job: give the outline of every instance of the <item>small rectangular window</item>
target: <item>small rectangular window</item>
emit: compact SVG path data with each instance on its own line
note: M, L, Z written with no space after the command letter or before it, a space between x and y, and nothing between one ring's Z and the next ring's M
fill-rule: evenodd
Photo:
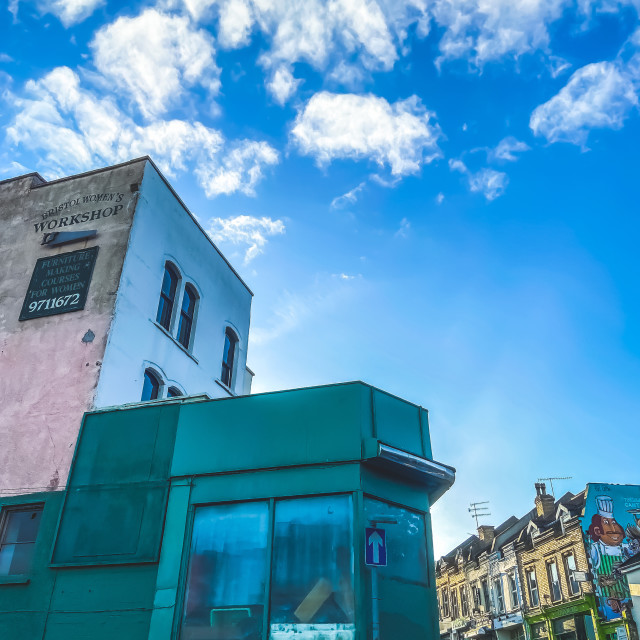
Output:
M490 609L490 600L488 584L487 580L482 580L482 590L484 601L484 609L487 613Z
M533 607L537 607L539 604L539 596L537 580L535 569L531 569L526 572L528 588L530 600L530 605Z
M503 591L502 586L501 580L499 578L494 581L494 591L496 599L496 611L500 614L505 612Z
M30 505L26 506L3 508L0 519L0 576L18 575L28 573L31 567L43 506L39 505Z
M547 563L547 568L549 583L550 590L551 600L555 602L561 600L561 592L560 581L556 562L557 561L553 560Z
M577 569L576 564L575 557L573 553L569 553L564 557L565 569L570 595L578 595L580 592L580 584L576 581L574 577L574 573Z

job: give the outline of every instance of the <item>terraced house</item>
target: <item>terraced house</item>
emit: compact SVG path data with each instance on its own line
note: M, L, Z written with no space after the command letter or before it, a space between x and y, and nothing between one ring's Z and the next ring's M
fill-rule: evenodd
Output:
M637 640L637 629L630 612L631 594L621 566L640 551L640 531L637 527L640 501L640 486L589 484L585 490L577 494L568 493L557 500L547 492L544 484L536 483L535 508L520 519L510 518L493 532L491 527L479 527L477 536L473 536L437 562L436 576L439 604L441 637L451 640L485 637L500 640L619 640L626 638ZM461 607L463 594L470 594L472 607Z

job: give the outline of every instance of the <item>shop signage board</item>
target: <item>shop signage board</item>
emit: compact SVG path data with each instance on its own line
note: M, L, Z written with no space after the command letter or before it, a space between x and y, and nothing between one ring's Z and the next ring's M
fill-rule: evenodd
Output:
M98 247L90 248L38 259L35 266L19 317L20 321L70 312L84 309L98 251Z
M386 533L384 529L368 527L365 530L365 539L366 543L365 554L365 564L372 566L387 566L387 560Z

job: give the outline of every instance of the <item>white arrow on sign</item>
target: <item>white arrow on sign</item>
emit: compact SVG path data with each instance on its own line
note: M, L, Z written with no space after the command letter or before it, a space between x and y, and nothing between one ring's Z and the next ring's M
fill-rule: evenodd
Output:
M368 543L370 545L372 545L373 559L373 564L379 564L380 560L379 553L380 548L384 546L383 540L376 530L369 536Z

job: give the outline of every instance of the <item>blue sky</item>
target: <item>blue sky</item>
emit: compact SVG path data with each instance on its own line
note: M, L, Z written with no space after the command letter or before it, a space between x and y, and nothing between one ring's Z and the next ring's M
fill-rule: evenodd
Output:
M258 391L360 379L429 408L435 458L458 467L457 484L433 510L437 554L445 553L475 529L466 507L472 501L489 500L494 525L533 506L534 482L544 476L574 476L557 484L557 491L580 491L588 481L638 483L637 440L639 435L640 307L638 300L638 166L640 66L639 1L535 0L163 0L126 4L99 0L11 0L0 7L0 179L35 170L50 179L150 154L255 292L249 358Z

